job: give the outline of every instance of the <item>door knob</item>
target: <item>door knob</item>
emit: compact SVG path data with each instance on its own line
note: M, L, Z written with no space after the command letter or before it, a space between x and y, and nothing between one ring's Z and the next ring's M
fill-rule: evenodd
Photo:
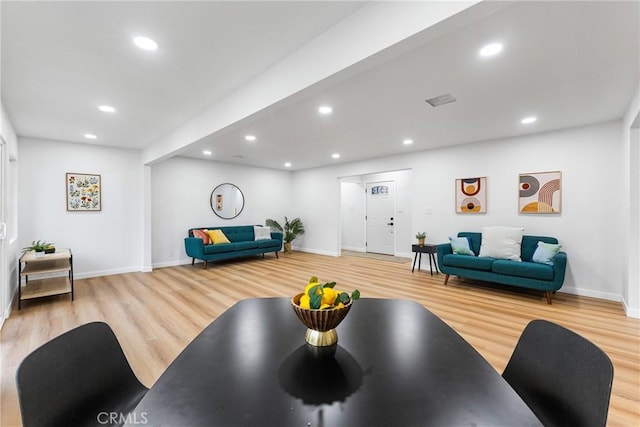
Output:
M388 225L394 225L394 223L392 222L388 223L386 224Z

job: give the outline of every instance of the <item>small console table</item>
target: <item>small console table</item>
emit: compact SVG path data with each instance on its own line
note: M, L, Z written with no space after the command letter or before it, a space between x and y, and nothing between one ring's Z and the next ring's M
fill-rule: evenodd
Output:
M56 252L37 257L33 252L27 252L22 255L19 260L18 293L18 308L20 311L22 301L30 299L70 293L72 302L74 298L73 269L72 253L70 249L62 248L64 249L57 249ZM48 277L29 280L31 275L43 275ZM59 273L62 272L67 272L68 274L62 276L50 277L54 273ZM24 276L24 284L21 283Z
M439 273L437 265L434 254L437 253L437 245L432 244L428 244L420 245L414 244L411 251L415 253L412 269L413 274L416 264L416 260L418 263L418 270L420 270L421 257L422 253L427 253L429 257L430 271L431 275L433 275L433 265L435 264L436 273Z

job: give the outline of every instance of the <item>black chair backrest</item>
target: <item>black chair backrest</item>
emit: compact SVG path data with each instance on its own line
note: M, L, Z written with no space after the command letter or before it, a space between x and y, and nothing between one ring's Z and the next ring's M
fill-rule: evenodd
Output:
M46 426L115 425L123 423L128 413L132 411L148 390L138 380L131 368L111 328L104 322L92 322L76 328L57 337L35 350L22 361L15 374L23 426Z
M504 378L522 398L545 426L605 426L606 422L613 378L613 366L608 356L594 344L577 334L559 325L543 320L534 320L526 326L503 373Z

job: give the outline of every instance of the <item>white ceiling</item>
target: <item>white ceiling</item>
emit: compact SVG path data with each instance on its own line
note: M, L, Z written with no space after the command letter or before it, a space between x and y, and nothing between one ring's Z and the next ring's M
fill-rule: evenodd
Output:
M292 162L294 170L484 140L552 130L622 118L640 77L640 2L536 2L514 3L434 40L415 46L419 36L380 52L375 67L352 67L188 146L179 155L281 169L285 161ZM82 135L88 131L100 137L89 143L142 149L207 108L361 7L363 2L102 2L38 3L2 1L2 101L19 135L86 143ZM133 34L151 34L162 48L151 54L137 50L129 40ZM492 59L480 58L476 52L484 43L499 40L505 45L502 53ZM459 101L433 109L424 99L450 92ZM117 107L118 113L106 116L95 108L103 102ZM331 116L318 116L317 107L325 102L335 109ZM538 116L538 122L524 127L519 120L528 115ZM243 136L249 133L257 135L257 142L246 142ZM409 147L401 143L406 137L415 140ZM210 149L214 154L206 158L201 150ZM333 151L341 154L339 161L331 158Z

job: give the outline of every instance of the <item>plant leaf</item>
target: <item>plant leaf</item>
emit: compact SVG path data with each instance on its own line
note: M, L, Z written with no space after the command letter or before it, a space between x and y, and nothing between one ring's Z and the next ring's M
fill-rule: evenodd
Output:
M346 305L347 304L349 303L350 299L350 298L348 294L349 293L343 292L337 296L336 301L341 302Z
M314 293L310 295L310 308L313 309L318 309L320 308L322 299L322 295L314 292Z
M334 288L336 286L336 282L328 282L323 285L323 288Z
M308 295L311 296L317 294L322 295L322 287L320 284L316 284L316 285L311 287L308 291Z

